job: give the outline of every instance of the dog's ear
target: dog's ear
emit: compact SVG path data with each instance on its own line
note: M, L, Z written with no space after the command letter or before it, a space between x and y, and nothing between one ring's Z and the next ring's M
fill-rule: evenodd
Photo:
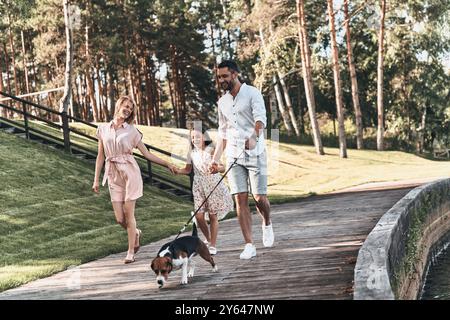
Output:
M154 261L152 261L151 265L151 269L154 270Z
M168 268L169 272L171 271L173 267L171 259L167 257L166 260L166 267Z

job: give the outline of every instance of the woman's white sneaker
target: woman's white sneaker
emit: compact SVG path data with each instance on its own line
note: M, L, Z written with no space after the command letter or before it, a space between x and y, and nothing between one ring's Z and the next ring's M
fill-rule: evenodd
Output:
M256 256L256 247L251 243L247 243L243 251L240 255L240 259L251 259L251 258Z
M269 226L265 226L263 223L262 227L263 235L263 245L266 247L272 247L274 242L274 235L272 225L271 223Z

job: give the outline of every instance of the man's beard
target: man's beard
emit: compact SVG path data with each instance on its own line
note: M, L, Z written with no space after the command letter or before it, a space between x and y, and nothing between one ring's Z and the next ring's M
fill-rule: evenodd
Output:
M221 84L221 88L226 91L231 91L233 87L233 83L230 81L229 82L225 81Z

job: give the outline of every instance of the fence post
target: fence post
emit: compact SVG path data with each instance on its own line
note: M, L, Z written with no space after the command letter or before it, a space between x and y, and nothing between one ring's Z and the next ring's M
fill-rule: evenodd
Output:
M64 147L66 152L70 153L71 152L70 143L70 132L68 120L67 112L63 111L62 113L61 111L61 116L63 129Z
M22 102L22 107L24 120L24 124L26 137L28 139L30 139L29 128L28 120L28 116L26 107L26 103L24 102Z
M149 177L149 184L151 185L153 184L152 173L152 165L151 161L147 160L148 173Z

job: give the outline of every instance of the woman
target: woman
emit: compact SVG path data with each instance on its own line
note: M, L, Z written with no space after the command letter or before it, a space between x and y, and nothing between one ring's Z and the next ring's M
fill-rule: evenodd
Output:
M114 119L108 123L100 125L97 130L98 146L98 155L96 160L95 175L92 188L95 193L99 193L99 181L101 170L106 159L104 176L102 186L108 181L108 185L116 220L128 233L128 250L127 255L124 261L125 264L134 262L136 253L140 247L140 238L142 234L141 230L137 229L134 213L136 200L143 195L143 183L140 169L132 154L134 148L138 148L146 159L164 166L174 173L175 167L171 164L150 153L142 142L142 135L133 125L136 110L134 101L129 96L123 96L116 102Z
M194 128L190 130L190 150L188 154L188 161L184 168L175 170L175 174L188 174L194 169L193 193L195 210L199 208L201 204L205 201L207 196L211 193L210 197L196 215L195 218L199 227L206 238L205 242L209 249L211 255L217 254L217 249L216 244L218 232L218 221L224 218L229 212L233 210L234 204L228 188L223 181L219 182L222 178L219 173L214 174L210 174L208 170L208 165L211 161L214 148L210 144L211 140L207 132L203 132L198 128ZM219 172L225 172L224 166L219 164ZM215 190L211 192L218 183L220 183ZM211 221L208 229L207 220Z

